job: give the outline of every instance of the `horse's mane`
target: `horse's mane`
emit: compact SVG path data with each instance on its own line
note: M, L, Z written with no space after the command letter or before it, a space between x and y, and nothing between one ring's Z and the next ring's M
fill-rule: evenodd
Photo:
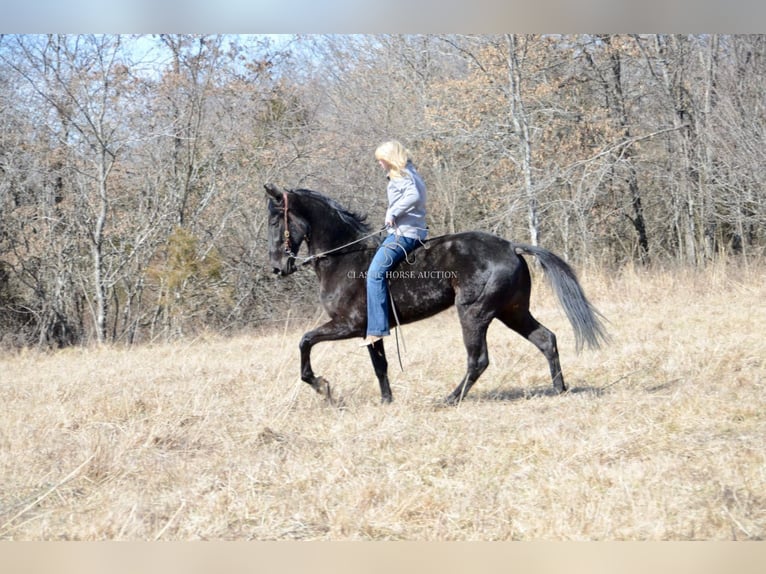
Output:
M349 210L340 205L337 201L318 192L307 189L294 189L290 191L296 195L321 204L327 209L335 213L341 221L350 226L358 233L366 233L370 231L370 225L366 222L367 218L367 214L360 214Z

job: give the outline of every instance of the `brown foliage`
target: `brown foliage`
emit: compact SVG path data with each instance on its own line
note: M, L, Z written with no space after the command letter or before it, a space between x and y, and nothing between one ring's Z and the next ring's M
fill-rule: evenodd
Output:
M694 35L306 36L276 45L266 38L186 35L144 36L2 36L0 47L0 254L6 276L0 321L27 343L54 346L94 340L136 342L196 333L202 329L235 330L284 318L288 310L312 317L315 311L314 281L308 273L277 284L266 266L262 184L272 180L286 187L309 187L328 194L377 223L385 208L384 182L371 157L377 142L394 137L406 142L428 184L431 234L480 228L549 247L576 263L591 262L616 268L627 264L676 261L703 266L725 253L757 258L764 252L766 223L763 86L765 42L762 36ZM194 254L173 263L172 251L183 244ZM173 292L185 303L169 303ZM13 317L25 317L22 329Z

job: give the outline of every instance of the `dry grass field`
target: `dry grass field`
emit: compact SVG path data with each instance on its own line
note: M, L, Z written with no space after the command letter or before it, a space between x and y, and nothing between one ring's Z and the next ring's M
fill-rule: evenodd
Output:
M498 324L490 328L490 366L461 406L444 408L439 403L461 379L465 358L457 318L453 311L405 328L404 372L399 369L392 339L388 347L394 404L383 407L366 352L353 341L319 344L314 353L314 370L330 380L341 405L329 405L299 380L297 342L313 321L292 321L282 329L231 338L201 337L193 341L131 348L77 348L49 353L29 351L0 354L0 540L689 540L742 540L766 538L766 269L719 265L703 272L629 271L610 276L583 270L580 278L590 298L610 321L611 346L575 355L572 331L546 285L536 276L532 308L538 318L557 333L569 394L553 396L545 360L531 345Z

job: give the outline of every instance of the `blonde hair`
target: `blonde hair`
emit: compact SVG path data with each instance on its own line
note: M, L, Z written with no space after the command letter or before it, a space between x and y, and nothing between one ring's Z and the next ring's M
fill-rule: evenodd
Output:
M404 170L410 158L409 151L399 142L395 140L391 140L380 144L375 151L375 159L384 161L390 166L389 177L396 178L406 177Z

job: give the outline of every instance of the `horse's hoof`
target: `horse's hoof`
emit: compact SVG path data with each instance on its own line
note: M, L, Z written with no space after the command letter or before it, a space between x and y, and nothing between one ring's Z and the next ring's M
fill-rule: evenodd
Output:
M330 385L328 381L322 377L317 377L312 385L318 394L325 396L328 400L332 400L331 391Z

